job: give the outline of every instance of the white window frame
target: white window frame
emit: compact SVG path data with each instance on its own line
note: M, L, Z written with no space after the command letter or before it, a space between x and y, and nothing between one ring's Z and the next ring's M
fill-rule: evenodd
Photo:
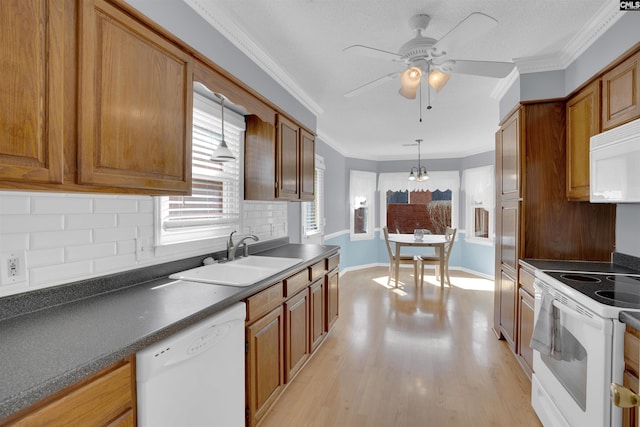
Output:
M465 193L465 228L466 226L465 240L474 243L492 245L494 241L495 233L494 227L495 221L495 167L491 165L473 168L463 170L462 188ZM489 213L489 223L488 238L475 236L475 208L485 208Z
M370 240L374 238L375 224L375 210L377 173L373 172L350 170L349 210L350 226L350 240ZM367 233L354 233L355 229L354 213L355 212L357 200L365 199L367 206Z
M219 103L197 90L194 93L194 126L198 121L198 115L203 119L199 120L204 126L207 120L211 120L211 127L207 129L206 133L212 133L210 147L203 147L205 138L197 134L195 125L193 135L194 147L192 160L193 164L192 181L220 181L222 175L228 184L223 191L228 194L223 196L223 207L224 217L214 220L203 219L201 226L179 228L167 225L169 196L155 197L155 241L156 247L206 240L226 240L231 232L235 230L242 230L243 176L243 154L245 121L243 116L234 112L225 106L225 140L236 158L232 161L221 163L222 169L219 173L208 171L198 166L198 162L209 161L203 157L203 152L198 153L196 139L200 141L200 146L210 154L219 144L221 128L221 109ZM192 195L199 194L195 191Z
M315 243L322 244L322 238L324 234L325 221L324 196L324 185L325 165L324 158L316 153L315 157L314 184L314 201L304 202L301 203L301 235L305 243ZM309 217L311 206L315 213L315 221ZM308 227L312 222L314 227Z

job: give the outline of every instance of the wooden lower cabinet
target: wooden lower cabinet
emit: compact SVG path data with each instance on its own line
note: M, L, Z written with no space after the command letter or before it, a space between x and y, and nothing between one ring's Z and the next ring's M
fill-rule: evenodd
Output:
M280 305L263 317L246 327L247 352L246 357L246 372L247 390L246 388L248 411L248 425L253 426L257 424L277 398L285 381L284 372L284 308Z
M326 330L329 331L333 326L338 317L339 311L339 273L337 269L326 275L326 293L327 297L326 310L327 314L326 319Z
M320 279L314 283L309 287L310 305L310 313L311 349L312 353L322 341L326 333L325 328L326 319L325 304L325 287L324 280Z
M639 393L640 349L640 332L633 328L627 326L624 339L624 353L625 369L623 377L623 385L635 393ZM637 427L640 415L637 407L622 409L623 415L622 427Z
M533 371L533 350L530 346L530 343L534 327L534 297L520 287L519 292L519 310L518 314L519 318L518 325L518 349L517 353L519 362L530 379Z
M301 368L308 357L310 353L309 302L309 290L305 289L289 300L285 304L285 349L286 382L289 382Z
M0 420L0 426L45 426L50 427L61 426L116 426L123 427L136 425L136 397L135 364L134 356L130 356L69 387L60 391L40 402L4 420Z
M500 317L500 331L511 347L515 352L516 328L516 294L517 296L516 280L509 274L504 271L502 271L499 277Z

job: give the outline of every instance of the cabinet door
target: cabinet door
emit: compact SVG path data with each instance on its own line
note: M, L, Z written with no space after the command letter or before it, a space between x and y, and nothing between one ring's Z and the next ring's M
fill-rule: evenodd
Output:
M325 333L325 305L324 290L325 288L323 279L318 281L311 285L309 289L310 297L310 317L311 325L310 323L311 339L311 351L313 352L322 341Z
M300 167L301 165L300 178L300 199L306 201L314 201L315 181L315 139L313 135L304 129L301 129L301 140Z
M189 193L191 174L192 93L193 89L192 63L188 55L149 29L103 0L88 0L81 2L80 35L82 41L80 51L79 158L79 180L81 184L102 185L139 189L148 193Z
M0 80L0 180L6 181L40 183L61 183L63 179L63 113L65 109L64 75L66 67L73 67L73 61L65 62L66 34L73 34L72 28L65 28L65 15L70 13L69 3L61 0L42 1L2 0L0 5L0 67L3 76ZM68 143L76 143L71 137ZM73 92L68 96L73 97Z
M497 192L501 195L503 199L516 199L520 197L520 130L519 111L515 111L502 126L498 132L496 140L496 155L499 159L497 165L498 169L497 173L499 178Z
M288 200L299 200L299 157L300 147L299 136L300 128L294 123L282 115L278 115L277 142L277 153L276 157L277 167L277 198Z
M530 378L533 371L533 351L530 346L530 342L534 326L534 297L521 288L519 292L518 319L518 355L525 371Z
M600 80L597 80L582 90L567 102L566 109L567 130L566 173L567 180L566 189L566 195L568 199L578 201L589 201L590 195L589 166L590 137L600 132Z
M245 145L244 160L245 164L244 173L245 177L244 182L244 192L245 200L274 200L276 196L276 129L273 124L263 121L258 116L250 115L245 117L246 126L245 137Z
M280 394L284 383L284 322L283 307L279 306L259 320L247 326L246 330L247 344L246 368L247 378L247 403L249 411L249 426L255 426Z
M516 300L517 296L516 287L516 279L504 271L501 271L499 276L500 286L500 328L503 335L511 347L515 352L516 326Z
M517 270L517 266L519 255L519 202L514 201L503 204L500 208L499 218L500 234L498 241L500 248L499 252L500 256L499 261L502 267L508 267L514 274Z
M325 277L326 295L326 331L329 331L337 319L339 314L339 272L337 268L327 274Z
M300 369L308 357L310 345L309 336L310 332L309 321L309 292L306 288L285 303L285 362L286 382L291 381L295 375Z
M634 119L640 117L640 52L638 52L605 74L602 78L602 129L607 130Z

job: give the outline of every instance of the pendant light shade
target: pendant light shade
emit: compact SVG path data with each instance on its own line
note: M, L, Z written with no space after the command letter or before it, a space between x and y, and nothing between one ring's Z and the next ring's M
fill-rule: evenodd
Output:
M401 83L401 87L399 93L404 97L408 99L415 99L417 90L420 84L422 73L419 67L410 67L402 72L400 79Z
M210 160L218 162L225 162L230 161L235 159L235 157L229 148L225 140L224 127L224 103L226 99L224 95L217 93L214 95L220 99L221 109L221 121L222 139L218 147L212 154Z

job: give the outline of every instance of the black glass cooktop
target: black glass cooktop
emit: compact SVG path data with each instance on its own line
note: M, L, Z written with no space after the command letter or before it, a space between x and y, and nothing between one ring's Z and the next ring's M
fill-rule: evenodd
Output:
M603 304L616 307L627 308L640 309L640 277L623 275L616 275L604 273L559 272L553 272L545 271L546 274L570 287Z

